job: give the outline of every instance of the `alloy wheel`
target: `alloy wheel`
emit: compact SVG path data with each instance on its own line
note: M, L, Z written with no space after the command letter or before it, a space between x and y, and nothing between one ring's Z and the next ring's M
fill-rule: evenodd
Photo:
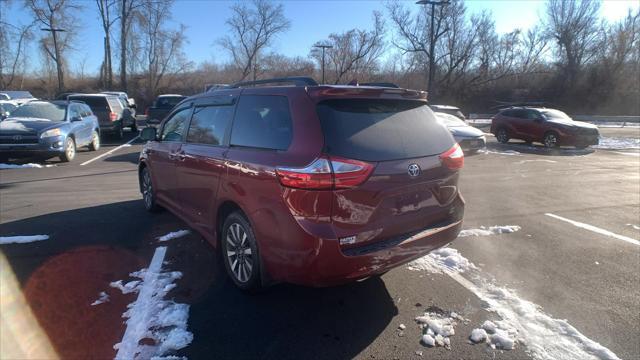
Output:
M100 137L98 133L94 131L92 139L92 148L94 151L99 150L100 146Z
M246 283L251 277L254 264L253 255L246 231L242 225L238 223L232 223L229 227L226 234L226 254L229 266L236 280L242 283Z
M72 160L74 159L76 150L74 141L70 139L66 142L65 153L67 159Z
M151 177L149 171L146 169L144 169L143 172L142 186L143 198L145 205L147 209L151 209L153 206L153 187Z
M555 134L551 133L550 133L546 135L544 139L544 145L548 148L556 147L557 143L557 137Z
M507 131L504 129L500 129L497 134L496 136L497 140L501 143L507 143L509 139L508 136Z

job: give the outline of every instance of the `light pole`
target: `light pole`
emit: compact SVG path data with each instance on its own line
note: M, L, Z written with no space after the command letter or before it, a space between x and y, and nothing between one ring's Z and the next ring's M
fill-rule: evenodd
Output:
M64 88L64 77L61 63L60 62L60 54L58 45L57 40L57 33L66 31L65 29L55 28L42 28L39 30L44 31L51 32L53 41L55 57L56 66L57 70L58 84L58 93L62 92Z
M435 75L435 55L434 57L435 43L434 25L435 7L437 6L441 6L449 4L449 0L433 1L435 0L420 0L415 3L421 5L431 5L431 9L430 30L429 38L430 42L429 47L429 71L428 86L427 90L430 96L431 95L433 83L433 79Z
M333 46L331 45L314 45L314 47L318 48L322 48L322 62L321 66L322 70L322 84L325 84L325 50L329 48L333 48Z

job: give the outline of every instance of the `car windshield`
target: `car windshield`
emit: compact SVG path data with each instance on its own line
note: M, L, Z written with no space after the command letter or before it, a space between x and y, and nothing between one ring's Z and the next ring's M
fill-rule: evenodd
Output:
M57 104L46 102L32 102L16 108L11 115L12 117L19 118L33 118L44 119L52 121L64 121L66 117L66 106L61 104Z
M544 115L546 119L553 120L557 120L572 121L571 117L570 117L565 113L561 111L557 110L549 109L541 109L538 111Z
M436 118L443 123L448 127L454 127L467 126L467 124L463 121L455 116L448 114L440 112L435 112Z
M156 106L159 107L173 107L178 104L178 103L184 99L184 97L178 96L162 96L164 97L159 97L156 101Z

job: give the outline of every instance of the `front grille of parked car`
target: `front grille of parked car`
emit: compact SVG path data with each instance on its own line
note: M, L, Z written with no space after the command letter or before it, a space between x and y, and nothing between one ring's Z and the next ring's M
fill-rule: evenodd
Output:
M7 135L5 136L0 136L0 144L37 144L38 142L38 137L34 135Z

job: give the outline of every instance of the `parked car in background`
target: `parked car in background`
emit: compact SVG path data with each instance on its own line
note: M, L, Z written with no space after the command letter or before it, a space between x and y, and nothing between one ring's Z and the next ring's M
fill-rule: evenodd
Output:
M226 269L233 282L243 290L255 290L274 281L317 286L329 286L381 274L449 243L458 235L462 222L464 203L457 186L459 173L464 161L464 154L449 132L437 120L427 105L425 92L402 89L349 86L322 86L307 78L295 78L290 81L297 86L267 86L284 83L284 79L266 80L236 84L232 87L190 97L176 106L158 128L144 128L140 138L148 141L141 152L139 167L139 182L146 209L152 211L161 206L170 210L199 232L221 252Z
M589 146L598 144L600 135L597 126L585 122L575 121L562 111L548 108L524 107L513 107L502 110L492 118L491 131L499 142L506 143L511 139L519 139L529 143L540 142L549 148L561 146L574 146L578 148L585 148Z
M187 97L181 95L175 94L166 94L158 96L152 105L146 109L145 113L147 120L147 124L156 124L160 123L171 110L179 103Z
M136 109L137 107L134 98L130 98L126 92L110 91L105 91L100 93L118 96L126 105L128 107L131 109Z
M0 90L0 100L11 100L20 105L36 99L29 91L16 91L4 90Z
M113 95L117 97L119 101L123 108L123 118L126 116L125 123L132 123L131 130L135 132L137 131L137 125L135 115L136 117L136 106L134 100L128 98L126 93L122 92L102 92L101 94Z
M470 126L465 122L457 117L446 113L434 112L436 118L442 122L446 126L465 153L474 153L481 149L485 148L486 144L486 140L484 132L474 127Z
M130 127L133 131L137 131L135 119L127 115L129 110L125 109L117 97L113 95L101 94L75 94L68 97L69 100L81 101L87 104L98 118L100 126L101 134L110 133L118 139L122 139L124 135L122 130L126 127Z
M16 103L12 101L8 100L0 100L0 121L3 120L9 116L19 105Z
M86 104L74 101L43 101L37 100L18 107L8 118L0 122L0 158L4 161L9 158L37 156L50 157L58 156L64 162L72 161L75 157L77 148L85 146L94 151L100 148L100 130L97 118Z
M466 119L460 108L454 106L446 105L430 105L430 108L435 112L437 112L449 114L455 116L460 119L462 120L466 120Z

